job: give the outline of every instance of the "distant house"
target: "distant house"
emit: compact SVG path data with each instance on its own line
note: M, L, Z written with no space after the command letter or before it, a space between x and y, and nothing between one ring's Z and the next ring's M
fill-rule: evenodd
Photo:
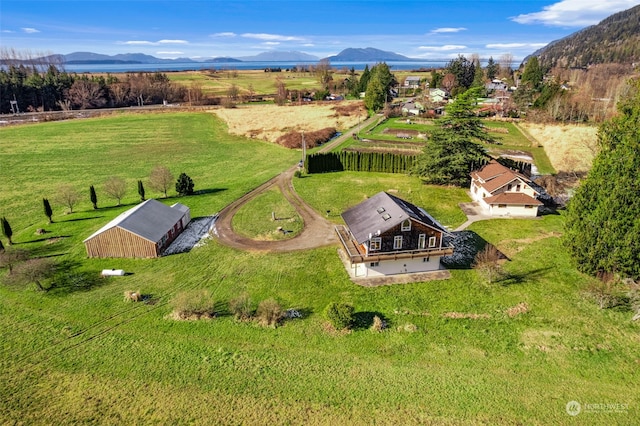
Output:
M404 116L409 115L415 115L415 116L419 115L424 112L425 112L425 108L418 102L413 100L409 100L411 101L405 102L402 106L402 112Z
M369 277L440 270L440 257L453 254L453 247L443 242L443 236L449 232L423 209L385 192L381 192L346 211L341 215L347 226L337 226L336 231L341 241L346 261L354 277Z
M404 81L403 87L406 88L410 88L415 89L420 87L420 80L421 80L419 76L407 76Z
M480 204L480 206L492 216L506 216L535 217L538 213L538 207L543 204L536 198L539 194L531 185L527 177L500 164L493 160L480 169L471 173L472 179L470 189L471 197Z
M430 101L436 103L443 102L447 101L448 97L448 95L446 91L442 89L438 88L430 88L429 91L429 97Z
M109 258L113 257L132 258L151 258L160 256L163 252L187 226L190 221L190 209L182 204L178 203L170 207L153 199L149 199L122 213L108 223L86 239L84 241L88 257Z
M503 81L498 79L495 79L490 82L485 84L485 87L487 91L507 91L509 88L507 84Z

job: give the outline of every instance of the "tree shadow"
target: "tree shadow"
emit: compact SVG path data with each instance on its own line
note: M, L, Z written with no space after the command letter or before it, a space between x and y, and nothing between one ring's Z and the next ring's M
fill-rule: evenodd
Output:
M360 330L369 329L373 325L374 321L374 317L379 317L388 327L389 321L382 313L378 312L365 311L363 312L356 312L354 315L354 320L352 328L354 330Z
M107 281L102 278L97 272L89 271L77 271L78 263L73 261L63 261L58 264L56 274L52 280L48 289L48 293L57 296L64 296L81 291L87 291L105 284Z
M63 223L81 221L90 220L103 218L104 216L102 215L100 216L94 216L81 218L77 218L62 220L58 220L57 223Z
M18 243L14 242L14 245L20 244L24 244L42 242L48 241L56 239L70 238L72 236L70 235L59 235L55 236L39 238L27 241L18 242Z
M539 277L545 272L553 268L550 267L546 267L544 268L539 268L528 272L518 273L509 273L505 275L501 278L495 281L498 284L504 287L510 287L510 286L522 284L528 280L534 279Z
M209 188L207 189L202 189L195 191L194 192L192 195L200 195L216 193L220 192L225 191L228 189L226 188Z

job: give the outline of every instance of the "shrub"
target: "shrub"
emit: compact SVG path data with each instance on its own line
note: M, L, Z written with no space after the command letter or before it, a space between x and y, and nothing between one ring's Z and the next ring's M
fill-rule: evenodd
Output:
M181 173L176 183L175 188L177 193L181 196L188 195L192 195L194 191L194 184L192 179L185 173Z
M486 244L483 250L477 253L474 260L473 267L476 270L484 277L487 282L492 283L501 278L504 274L503 270L499 262L501 257L500 253L494 245Z
M284 317L284 312L282 308L278 302L272 298L261 301L258 306L256 314L258 321L261 325L266 326L276 327Z
M198 289L179 293L172 299L171 304L173 308L174 317L181 319L189 319L210 318L214 316L214 302L210 291L206 289Z
M236 320L246 320L252 317L253 311L251 307L251 301L250 297L247 293L243 293L235 298L229 301L229 310L234 316Z
M355 318L354 313L354 308L351 304L332 302L334 303L329 304L325 310L325 315L335 329L346 329L350 328L353 324Z
M302 171L300 170L296 170L294 173L294 177L299 178L303 177L302 176Z
M387 326L386 322L377 315L373 317L373 321L370 330L374 332L380 332L387 328Z

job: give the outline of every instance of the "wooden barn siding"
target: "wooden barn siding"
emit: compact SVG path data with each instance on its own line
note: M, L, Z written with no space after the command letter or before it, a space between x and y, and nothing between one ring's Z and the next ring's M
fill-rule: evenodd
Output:
M116 257L139 258L147 258L158 257L158 251L155 243L149 241L119 227L114 227L104 232L85 242L88 257Z
M394 239L395 235L403 236L403 245L401 250L416 250L418 242L419 234L426 234L426 238L427 250L429 237L436 237L436 247L440 247L442 233L430 227L424 225L413 220L411 220L411 231L401 231L401 224L381 234L381 253L399 251L393 249Z

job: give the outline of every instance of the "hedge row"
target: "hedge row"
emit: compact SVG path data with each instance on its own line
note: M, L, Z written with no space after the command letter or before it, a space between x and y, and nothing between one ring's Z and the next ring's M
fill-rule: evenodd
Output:
M305 169L308 174L317 173L344 171L358 171L375 172L398 173L408 173L411 169L416 158L415 155L375 152L364 152L342 151L340 152L316 153L308 156L305 160Z

